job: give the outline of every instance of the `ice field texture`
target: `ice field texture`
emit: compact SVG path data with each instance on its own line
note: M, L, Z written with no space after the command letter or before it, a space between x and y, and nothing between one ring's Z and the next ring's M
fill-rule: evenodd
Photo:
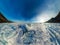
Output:
M36 23L32 24L34 23L30 24L26 24L12 23L4 23L0 24L0 45L60 45L60 24L58 23L40 23L34 24Z

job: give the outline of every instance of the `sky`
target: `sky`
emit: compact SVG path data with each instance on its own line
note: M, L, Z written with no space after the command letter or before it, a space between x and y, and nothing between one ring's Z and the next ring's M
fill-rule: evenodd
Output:
M60 0L0 0L0 12L8 19L15 22L22 22L20 21L24 22L22 21L29 22L40 22L38 23L43 22L44 22L50 19L51 18L56 16L60 10Z

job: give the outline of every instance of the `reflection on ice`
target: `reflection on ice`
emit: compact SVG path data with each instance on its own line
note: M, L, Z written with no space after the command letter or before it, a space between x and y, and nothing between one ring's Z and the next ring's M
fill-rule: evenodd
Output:
M7 24L9 23L3 24L5 23L1 24L0 25L0 45L60 45L60 35L59 37L60 33L60 24L58 23L45 23L41 24L43 23L39 24L21 24L13 23Z

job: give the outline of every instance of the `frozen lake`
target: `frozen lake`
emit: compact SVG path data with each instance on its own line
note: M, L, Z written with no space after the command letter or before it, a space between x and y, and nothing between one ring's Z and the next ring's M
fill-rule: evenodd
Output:
M60 23L36 23L28 24L30 23L25 24L21 23L3 23L1 24L0 22L0 45L60 45Z

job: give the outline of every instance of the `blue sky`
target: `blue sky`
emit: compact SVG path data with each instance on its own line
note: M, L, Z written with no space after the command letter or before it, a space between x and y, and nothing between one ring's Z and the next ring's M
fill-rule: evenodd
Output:
M28 22L43 22L49 20L51 18L56 16L60 10L60 0L0 0L0 11L7 19L17 22L15 21L19 22L23 21Z

